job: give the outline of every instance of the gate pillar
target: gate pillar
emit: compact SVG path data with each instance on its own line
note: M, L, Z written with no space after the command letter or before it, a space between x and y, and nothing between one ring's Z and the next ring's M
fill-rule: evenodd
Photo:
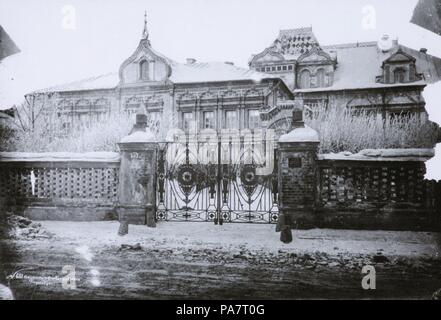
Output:
M292 227L306 228L310 226L310 222L312 222L316 191L317 151L318 153L319 140L318 133L314 130L306 126L303 121L303 108L293 110L293 118L292 131L280 137L279 142L278 185L279 195L279 208L280 212L283 216L280 220L282 224L289 225ZM284 227L279 225L278 230Z
M139 224L145 224L150 227L156 227L155 217L156 199L156 158L158 147L155 137L152 133L146 131L146 114L137 114L136 118L136 122L129 136L124 137L118 145L121 153L121 160L119 176L118 193L119 203L118 210L119 218L121 223Z

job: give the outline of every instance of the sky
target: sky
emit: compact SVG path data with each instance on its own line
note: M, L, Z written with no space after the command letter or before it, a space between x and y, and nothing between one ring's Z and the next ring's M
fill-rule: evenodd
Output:
M312 26L314 33L321 45L369 41L378 41L384 33L398 39L400 43L415 49L427 48L429 53L441 57L441 37L409 22L418 0L205 0L40 0L0 0L0 23L22 51L20 54L7 58L0 66L0 96L9 103L18 103L25 93L50 86L117 71L121 63L134 52L139 42L143 27L144 11L147 11L150 37L153 48L175 61L184 62L186 58L194 58L200 61L231 61L239 66L246 67L251 54L259 53L274 42L280 29L285 29ZM441 124L441 107L431 100L441 101L441 90L428 87L428 108L431 119Z
M430 53L441 56L441 44L440 37L410 23L410 19L417 0L390 0L386 1L348 0L194 0L70 0L0 0L0 22L22 51L15 65L11 62L20 89L40 88L116 71L120 65L137 48L143 27L144 11L147 10L150 38L154 48L175 61L184 62L187 57L195 58L199 61L231 61L240 66L246 67L251 54L260 52L274 41L280 29L310 26L322 45L363 41L377 41L384 33L398 38L401 43L417 49L427 47ZM366 29L363 22L371 7L375 10L376 24ZM74 23L69 23L69 18L74 9Z

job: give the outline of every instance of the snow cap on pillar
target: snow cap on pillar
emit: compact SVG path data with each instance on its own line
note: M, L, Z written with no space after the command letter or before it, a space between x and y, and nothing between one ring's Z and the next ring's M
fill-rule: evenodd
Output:
M121 143L149 143L156 142L156 136L151 132L146 130L147 126L147 115L141 111L136 114L136 122L131 131L129 135L125 137L121 140Z
M293 130L289 133L281 136L279 140L279 142L314 142L319 142L319 137L317 131L305 125L303 128L298 128Z
M156 142L156 139L153 133L145 131L137 131L123 138L122 137L121 143L152 143Z
M319 142L318 132L304 124L303 117L303 106L296 105L293 110L292 123L292 131L287 134L281 136L278 142Z

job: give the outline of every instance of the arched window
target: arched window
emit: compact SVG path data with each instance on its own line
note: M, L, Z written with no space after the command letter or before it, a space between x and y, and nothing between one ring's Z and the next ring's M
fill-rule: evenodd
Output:
M325 87L325 70L323 69L319 69L317 72L317 87Z
M405 70L402 68L398 68L394 70L394 83L404 83L405 81Z
M303 70L300 75L300 87L303 88L310 88L311 85L310 80L310 72L307 70Z
M149 76L149 68L148 61L144 60L142 60L139 65L139 68L140 80L148 80Z

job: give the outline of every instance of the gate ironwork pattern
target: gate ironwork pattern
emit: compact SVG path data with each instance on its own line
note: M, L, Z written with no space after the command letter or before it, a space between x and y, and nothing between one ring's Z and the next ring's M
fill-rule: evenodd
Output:
M243 140L236 142L231 141L210 143L205 142L167 143L160 150L158 154L157 171L157 201L156 220L161 221L199 221L212 222L221 224L225 222L260 223L276 223L278 218L277 161L277 151L270 148L256 152L254 144L247 145ZM262 155L265 159L272 156L272 165L269 171L262 170L262 162L257 161Z

